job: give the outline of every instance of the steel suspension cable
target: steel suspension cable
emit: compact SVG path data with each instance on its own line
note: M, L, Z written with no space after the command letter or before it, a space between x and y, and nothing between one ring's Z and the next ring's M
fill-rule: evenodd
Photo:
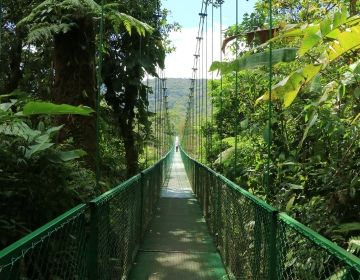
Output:
M2 30L3 14L3 4L2 0L0 0L0 58L1 60L2 50Z
M158 119L157 112L158 108L157 107L157 77L155 77L154 80L154 124L155 128L154 135L155 136L154 143L155 144L154 146L155 160L157 160L158 150L157 135L158 137L157 130L157 117Z
M96 147L95 170L96 183L98 190L100 186L99 184L101 175L100 164L100 142L99 144L100 138L100 99L102 80L102 75L103 51L104 29L104 0L101 0L101 12L99 36L98 56L97 82L96 106Z
M214 5L212 2L211 21L211 62L214 62ZM210 111L211 119L211 126L213 126L213 109L214 105L213 100L214 80L214 73L212 70L211 75L211 94L212 92L211 101L211 113ZM210 148L210 154L212 153L213 145L212 136L213 136L212 132L213 130L211 127L210 136L209 134L210 140L210 145L209 150Z
M235 106L236 110L235 119L235 144L234 165L234 181L236 178L237 173L237 169L238 145L238 122L240 121L238 118L239 113L238 108L239 110L239 104L238 99L239 101L238 75L238 71L236 71L235 74L235 101L236 99ZM238 7L238 0L236 0L235 7L236 5L236 12L235 10L236 16L236 28L235 33L236 37L235 44L235 60L238 59L239 51L238 38L239 28Z
M206 14L206 8L207 4L205 0L205 12L203 12L201 16L202 18L202 22L201 35L202 39L201 44L201 51L200 70L201 93L201 97L200 118L200 143L199 147L200 153L200 162L202 161L203 153L203 128L202 130L203 125L204 105L204 33L204 22Z
M220 2L219 9L220 27L220 62L221 64L223 59L221 47L222 39L222 22L223 18L222 11L222 2ZM220 113L223 114L222 109L223 111L223 78L221 74L220 77ZM220 137L220 158L219 156L220 166L222 163L222 155L223 141L222 136L223 138L223 130L222 123L224 122L221 122L221 125L219 129Z
M159 87L159 145L160 143L159 149L159 153L158 157L159 159L161 158L162 150L162 135L163 131L162 122L162 104L163 100L162 95L162 72L160 69Z
M140 138L140 112L138 108L137 126L138 139L141 139ZM140 62L142 59L142 37L140 34L139 39L139 54ZM137 88L137 93L138 103L140 104L141 97L140 96L140 91L142 87L142 82L140 82L140 86L138 83ZM140 21L143 21L143 12L142 14L143 9L142 0L140 0ZM138 158L137 156L138 166L140 162L139 152L138 150ZM139 144L139 140L138 141Z
M148 143L149 137L148 133L146 133L145 144L145 166L148 167ZM146 88L146 98L147 102L149 99L149 76L147 73ZM146 104L146 109L147 117L149 117L149 102L148 102Z
M270 192L270 169L271 161L272 129L271 130L272 122L272 81L273 77L272 68L273 67L272 62L272 43L270 40L269 45L269 78L268 89L269 93L268 112L268 148L267 153L268 153L267 157L266 176L265 180L267 193L269 194ZM272 37L273 20L272 17L272 0L268 0L269 6L269 39L273 38Z
M204 151L206 153L208 145L208 139L209 141L208 132L208 73L207 75L208 71L208 23L207 8L208 4L207 2L206 9L206 14L205 33L205 79L205 125L206 123L205 128L206 135ZM205 155L205 162L206 160L206 154Z

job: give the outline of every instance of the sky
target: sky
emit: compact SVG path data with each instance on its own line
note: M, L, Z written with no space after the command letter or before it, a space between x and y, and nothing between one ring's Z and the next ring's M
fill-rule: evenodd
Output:
M165 76L168 78L191 78L194 61L194 56L196 48L196 40L200 18L198 14L201 10L202 0L162 0L163 7L171 11L168 20L170 22L178 22L182 27L180 31L171 33L169 37L176 49L173 53L167 55L165 66ZM236 22L236 11L235 0L225 0L223 7L223 30ZM219 9L214 9L214 60L219 60L221 43L220 38L220 30ZM239 0L238 12L240 21L244 13L252 13L255 0ZM211 63L211 37L212 33L211 26L211 5L208 8L208 26L207 37L204 26L204 46L206 36L208 39L208 67ZM207 77L210 78L210 72Z

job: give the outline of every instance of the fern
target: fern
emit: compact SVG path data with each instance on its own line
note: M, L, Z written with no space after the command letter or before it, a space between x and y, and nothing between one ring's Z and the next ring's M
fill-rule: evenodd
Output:
M27 41L28 43L32 43L36 42L45 41L51 40L55 34L64 33L68 32L74 25L75 24L67 24L63 23L59 24L49 24L43 23L45 24L38 25L34 28L31 28L29 34L28 32Z
M94 0L65 0L61 1L55 0L45 0L32 10L30 14L19 22L17 26L27 26L29 30L27 42L48 41L52 39L55 34L67 32L76 25L76 19L87 17L92 20L101 16L101 6L97 4ZM118 11L120 9L120 5L115 3L112 3L104 5L104 11L105 19L110 22L116 32L119 33L122 27L131 35L133 27L140 36L144 36L148 33L151 33L153 29L149 25L138 20L133 17Z
M111 23L115 31L115 32L119 33L120 28L122 25L131 36L132 28L135 28L137 32L140 36L145 36L147 32L148 33L151 33L154 29L149 25L140 21L133 17L129 15L128 15L114 10L110 10L106 13L108 19Z
M351 237L348 243L348 251L354 254L360 253L360 236L353 236L355 237Z

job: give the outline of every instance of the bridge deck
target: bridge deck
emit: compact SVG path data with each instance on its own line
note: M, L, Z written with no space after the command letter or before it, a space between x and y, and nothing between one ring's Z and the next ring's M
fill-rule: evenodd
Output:
M168 182L163 189L157 210L149 228L134 264L129 279L134 280L161 280L169 279L174 280L179 279L183 280L188 279L227 279L226 272L219 255L208 232L206 224L201 212L199 205L191 189L179 152L176 152L174 157L171 172Z

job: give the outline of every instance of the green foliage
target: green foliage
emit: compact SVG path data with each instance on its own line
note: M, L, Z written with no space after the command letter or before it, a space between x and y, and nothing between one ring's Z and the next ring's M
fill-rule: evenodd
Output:
M210 68L210 71L214 71L217 70L220 74L224 75L229 73L233 71L239 71L247 69L250 69L258 67L269 66L270 61L269 56L269 51L265 52L250 54L246 54L235 60L230 62L219 62L217 61L213 62ZM297 49L293 48L285 48L281 49L276 49L272 51L272 57L271 55L273 65L280 62L289 62L295 60L296 56Z
M75 114L78 115L88 116L93 113L94 113L94 110L88 107L80 105L78 106L74 106L66 104L61 104L61 105L48 102L43 102L35 101L37 102L32 101L34 102L28 102L24 107L22 113L25 117L26 116L43 114L50 115Z
M0 244L1 248L10 243L81 201L87 201L95 194L94 187L94 176L92 172L82 167L80 163L73 160L82 158L86 153L80 149L71 149L71 144L58 144L54 141L56 136L63 126L52 126L46 118L39 119L34 127L30 118L20 110L30 104L30 112L38 114L44 114L44 104L39 102L31 102L24 106L22 100L11 99L10 102L0 103L0 110L2 118L0 120L0 203L1 210L0 219L0 233L2 237ZM51 108L50 114L56 113L56 109L61 109L57 113L64 112L62 107L51 106L52 104L46 102L47 108ZM70 106L65 108L79 110ZM36 107L37 103L40 107L38 111ZM7 205L11 200L11 208Z
M348 243L348 251L352 253L356 254L360 253L360 236L355 236L351 238L350 239Z
M32 43L50 40L57 34L62 33L67 33L73 28L77 26L77 21L83 18L91 19L101 17L102 13L101 6L97 4L94 0L64 0L60 1L46 0L33 9L30 14L21 20L18 24L18 26L29 26L28 39L27 37L28 43ZM119 12L119 5L115 3L112 3L104 5L104 15L106 20L112 25L116 32L119 32L119 28L124 26L126 31L131 34L133 27L140 36L145 36L145 34L153 31L152 27L147 24L140 21L129 15Z
M332 17L328 17L317 24L307 24L285 27L285 32L272 40L277 40L287 38L295 38L302 37L301 45L298 52L299 58L309 53L315 49L323 50L320 59L316 59L313 63L308 64L286 77L272 88L272 98L283 100L285 107L289 106L295 99L299 92L300 88L311 82L314 77L321 71L325 70L331 62L344 55L348 52L357 50L360 46L360 16L347 17L347 10L345 8L340 12L336 12ZM259 100L269 100L269 92L257 99Z
M358 234L358 227L353 225L358 222L358 203L360 196L359 127L360 90L359 61L359 15L349 17L347 10L335 8L332 12L326 14L319 3L312 1L304 1L305 5L301 8L296 1L275 1L273 6L281 12L275 15L281 31L278 36L271 40L275 53L291 48L293 52L291 61L286 62L280 57L278 64L273 58L272 118L270 127L268 120L268 107L263 100L269 100L269 75L268 71L269 59L265 44L257 47L242 55L236 60L213 65L211 70L219 70L222 75L222 81L209 82L214 109L213 122L202 127L206 162L222 174L283 211L287 212L312 228L346 248L350 237ZM295 23L291 25L283 23L281 19L288 18L290 12L289 7L295 7L299 9L288 22ZM264 57L263 63L254 64L247 68L247 59L253 59L254 53L256 57ZM270 175L266 176L268 157L268 141L270 133L272 138L270 150ZM314 17L307 13L307 23L294 18L303 18L307 7L314 8ZM235 161L235 137L237 137L237 157ZM338 5L340 1L331 1L331 5ZM266 187L265 180L269 180L270 188ZM232 26L230 30L235 31L237 26ZM229 49L234 51L234 45Z

